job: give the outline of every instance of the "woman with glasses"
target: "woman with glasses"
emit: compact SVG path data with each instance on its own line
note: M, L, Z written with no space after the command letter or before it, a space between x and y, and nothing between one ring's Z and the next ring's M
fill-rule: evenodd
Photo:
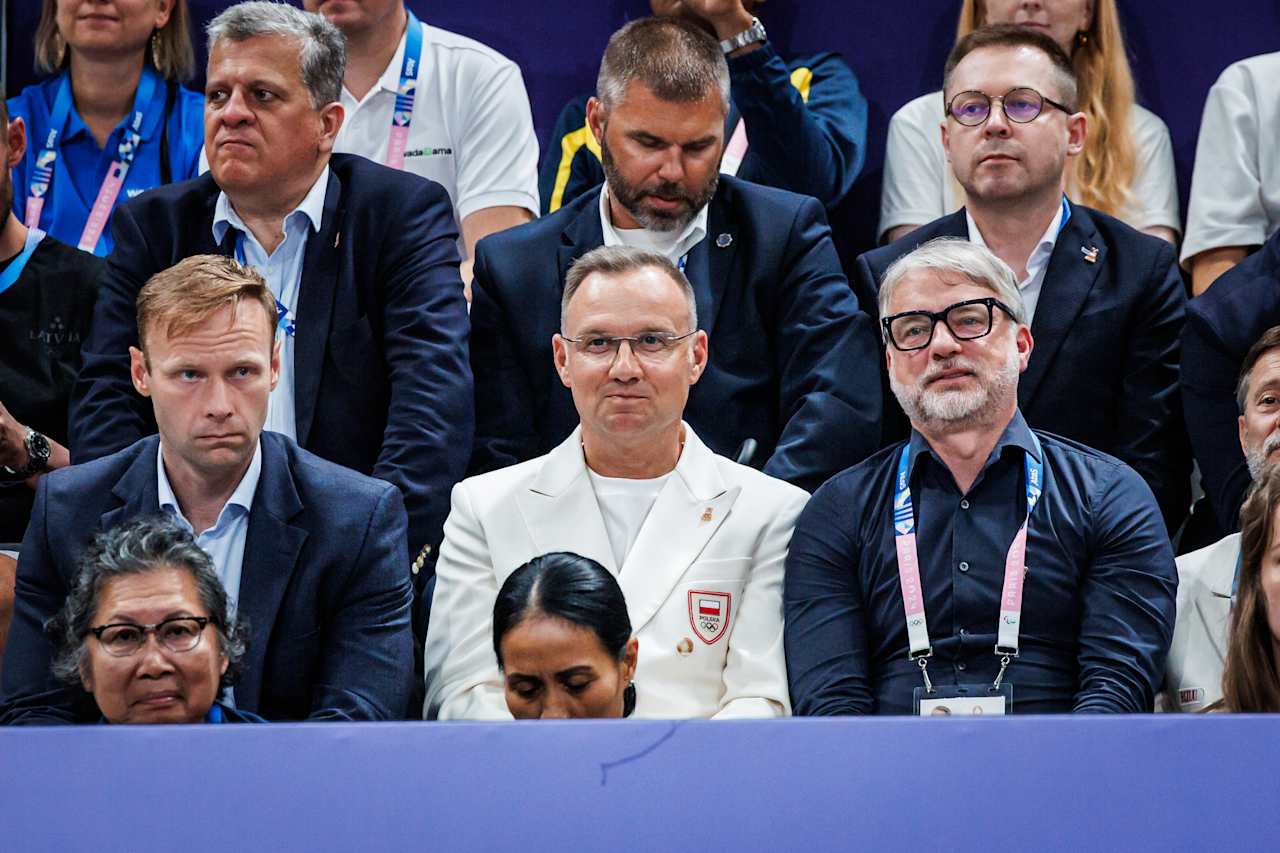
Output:
M110 215L117 205L149 188L196 176L203 139L203 96L178 85L192 74L194 65L187 0L44 0L35 38L36 70L51 75L8 101L11 118L24 120L27 133L26 155L13 170L13 210L26 224L85 251L104 256L111 250Z
M1206 709L1248 713L1280 713L1280 466L1272 465L1264 470L1241 511L1241 554L1229 629L1226 661L1222 684L1223 699Z
M1142 231L1175 243L1180 227L1174 160L1168 129L1161 119L1135 102L1133 79L1126 56L1115 0L962 0L956 41L977 28L991 24L1013 24L1035 29L1053 38L1071 59L1079 81L1078 107L1088 118L1084 149L1067 173L1067 193L1073 201L1114 216ZM915 229L963 206L963 190L953 177L943 151L939 126L943 118L943 93L932 92L907 103L892 117L888 135L878 234L886 244Z
M243 625L230 615L229 600L211 560L185 528L166 516L141 519L99 535L84 556L78 576L61 612L50 622L50 631L59 647L53 666L55 675L70 683L79 683L96 703L105 723L204 723L263 722L262 718L219 701L219 695L231 685L245 650Z
M638 641L633 635L624 595L613 575L596 561L568 552L555 552L533 558L514 571L503 584L495 601L493 624L494 649L502 676L507 707L516 719L629 717L635 706L637 692L633 682L638 657Z

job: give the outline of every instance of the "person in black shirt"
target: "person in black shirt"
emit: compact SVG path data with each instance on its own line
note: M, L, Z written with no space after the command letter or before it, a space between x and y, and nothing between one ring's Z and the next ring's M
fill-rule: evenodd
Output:
M46 471L69 464L67 428L69 397L80 363L80 342L87 334L102 260L23 225L12 212L12 167L22 159L26 146L25 127L21 118L10 121L4 105L0 101L0 123L7 129L0 139L0 158L6 166L0 173L0 210L5 217L0 224L0 543L20 542L29 518L36 480ZM11 575L7 584L0 564L0 615L5 612L3 600L12 594Z

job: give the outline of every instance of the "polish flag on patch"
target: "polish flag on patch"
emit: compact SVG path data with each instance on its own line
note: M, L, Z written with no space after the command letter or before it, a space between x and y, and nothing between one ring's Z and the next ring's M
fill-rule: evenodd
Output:
M699 598L699 615L706 615L719 616L721 613L721 601L717 599Z

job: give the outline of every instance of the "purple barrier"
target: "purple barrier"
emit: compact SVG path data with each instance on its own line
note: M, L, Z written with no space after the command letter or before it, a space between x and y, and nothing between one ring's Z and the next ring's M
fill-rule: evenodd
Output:
M527 724L368 724L0 730L0 849L17 851L280 850L318 851L669 850L1273 850L1280 831L1274 768L1280 767L1280 719L1269 717L1146 717L1119 718L1018 718L1003 720L840 719L769 722L578 722Z

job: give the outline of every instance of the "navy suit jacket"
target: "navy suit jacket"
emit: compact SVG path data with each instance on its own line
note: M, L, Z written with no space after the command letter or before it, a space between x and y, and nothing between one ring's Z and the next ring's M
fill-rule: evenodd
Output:
M1190 506L1190 453L1178 402L1179 349L1186 299L1173 247L1165 241L1138 232L1111 216L1071 203L1071 217L1059 235L1048 266L1031 328L1035 348L1018 385L1019 408L1032 428L1047 430L1117 457L1139 472L1156 496L1169 531L1176 531ZM964 210L925 225L889 245L860 255L856 287L863 305L876 298L884 273L892 262L928 240L942 236L969 238ZM1090 263L1083 251L1097 248L1096 259ZM904 429L885 438L895 441L907 435ZM895 402L896 423L906 422Z
M473 437L473 398L468 353L468 319L458 269L452 208L445 190L436 183L350 155L332 155L321 229L308 237L298 300L294 374L298 444L326 459L392 483L402 491L409 517L409 547L414 553L426 543L439 544L453 484L463 476ZM220 246L213 239L212 224L219 188L208 173L194 180L155 189L121 206L112 221L115 246L102 279L91 332L83 348L83 364L71 404L71 455L76 464L112 453L155 431L150 402L136 393L129 377L128 346L137 345L135 300L148 277L194 254L234 252L234 228Z
M235 696L237 707L272 720L382 720L404 718L412 684L413 640L410 622L411 586L407 570L406 519L401 496L394 487L322 460L280 434L262 432L262 472L250 510L237 609L247 622L249 642ZM57 682L49 671L54 650L42 627L62 606L76 576L82 552L96 533L136 518L159 513L156 461L160 438L151 436L107 457L51 473L40 480L33 515L20 553L13 620L5 652L0 723L92 722L100 716L84 690Z
M810 198L722 176L709 208L707 237L689 252L685 273L694 287L699 325L710 337L709 366L691 392L684 417L713 451L733 458L745 438L759 442L754 462L771 475L812 490L836 472L867 457L878 445L881 402L877 346L871 320L859 310L838 261L821 204ZM472 312L472 364L477 386L477 442L471 468L478 473L547 454L570 434L579 421L569 390L562 385L553 365L551 338L559 330L561 294L570 262L603 244L598 190L582 195L551 216L484 238L477 247Z
M1239 511L1252 481L1239 443L1238 420L1240 413L1235 394L1239 374L1245 354L1266 330L1280 323L1280 232L1276 233L1260 249L1220 277L1207 292L1190 301L1182 342L1182 392L1184 409L1195 457L1200 467L1203 486L1224 535L1239 528Z

